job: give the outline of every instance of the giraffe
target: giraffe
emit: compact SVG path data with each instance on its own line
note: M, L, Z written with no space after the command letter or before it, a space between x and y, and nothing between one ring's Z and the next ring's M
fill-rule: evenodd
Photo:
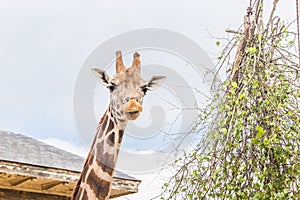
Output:
M121 51L116 51L116 75L110 79L109 75L103 70L94 68L92 70L100 82L110 90L110 102L108 107L98 124L95 137L91 147L91 149L85 162L82 172L71 197L72 200L105 200L109 199L113 176L118 154L124 133L128 120L134 120L138 118L143 109L143 98L147 92L156 89L165 80L166 76L153 76L147 81L141 78L140 71L141 65L140 60L140 56L138 53L134 53L132 66L128 68L124 66Z

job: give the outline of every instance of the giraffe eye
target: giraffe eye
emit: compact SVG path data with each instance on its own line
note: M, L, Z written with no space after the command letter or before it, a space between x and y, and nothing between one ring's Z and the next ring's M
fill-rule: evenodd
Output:
M110 91L110 92L114 92L113 91L115 88L115 86L111 85L107 87Z
M142 87L141 88L142 92L143 90L144 96L148 90L149 89L145 86L144 86Z

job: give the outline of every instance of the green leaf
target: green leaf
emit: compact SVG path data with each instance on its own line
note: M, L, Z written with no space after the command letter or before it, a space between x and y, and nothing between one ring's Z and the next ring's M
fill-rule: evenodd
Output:
M255 128L257 132L256 136L257 134L257 137L261 138L265 133L264 129L262 128L264 127L262 127L258 125L259 126L255 126L257 127Z
M272 183L268 183L269 188L272 189L273 189L273 187Z
M246 50L246 52L249 52L251 54L255 54L257 52L256 47L247 47Z
M238 88L238 86L236 82L232 82L231 84L233 88Z
M193 176L197 178L201 177L200 176L200 175L197 170L193 170L192 173Z
M257 38L259 41L262 39L262 34L259 34Z
M255 79L252 83L252 86L254 89L258 87L259 86L259 82L256 80Z
M216 45L219 46L220 45L220 41L216 41Z
M255 138L254 138L250 141L255 145L257 145L259 143L259 139Z
M224 134L228 133L227 132L227 129L225 128L221 128L220 132Z
M263 142L265 146L266 145L269 145L269 141L268 138L264 138Z

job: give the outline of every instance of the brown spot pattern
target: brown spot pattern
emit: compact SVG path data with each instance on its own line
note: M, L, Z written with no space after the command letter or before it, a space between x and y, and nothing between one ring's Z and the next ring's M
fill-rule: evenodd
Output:
M114 146L115 144L115 134L113 131L107 138L108 143L109 145Z
M119 145L122 141L122 138L124 134L124 131L123 130L119 130L119 134L118 143Z
M89 153L88 160L88 164L91 165L92 165L94 158L94 151L92 151Z
M81 177L80 177L74 190L72 195L71 200L79 200L79 196L81 196L78 194L81 194L83 189L80 187L81 179L82 181Z
M88 197L87 191L85 189L82 197L80 200L89 200Z
M98 166L100 166L103 171L108 173L108 174L112 176L114 169L111 167L107 165L102 163L102 162L97 160L96 163L97 161Z
M114 127L114 124L112 120L110 120L108 126L107 131L106 129L106 134L110 132Z
M110 183L107 181L103 180L98 177L94 171L95 170L92 170L89 175L87 181L87 183L93 191L96 197L100 199L100 200L104 199L109 194L110 190Z
M113 169L115 164L114 159L114 155L108 154L109 153L104 153L104 143L102 140L102 142L97 144L97 150L96 161L98 165L99 166L103 169L102 170L106 172L110 175L114 174L113 173Z

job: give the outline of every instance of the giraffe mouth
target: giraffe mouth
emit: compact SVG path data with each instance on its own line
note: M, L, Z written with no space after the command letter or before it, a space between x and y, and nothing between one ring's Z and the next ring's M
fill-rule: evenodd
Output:
M129 111L131 112L126 112L126 114L133 115L139 114L141 112L139 111Z
M129 112L125 112L128 119L130 120L134 120L139 117L140 113L140 111L127 111Z

